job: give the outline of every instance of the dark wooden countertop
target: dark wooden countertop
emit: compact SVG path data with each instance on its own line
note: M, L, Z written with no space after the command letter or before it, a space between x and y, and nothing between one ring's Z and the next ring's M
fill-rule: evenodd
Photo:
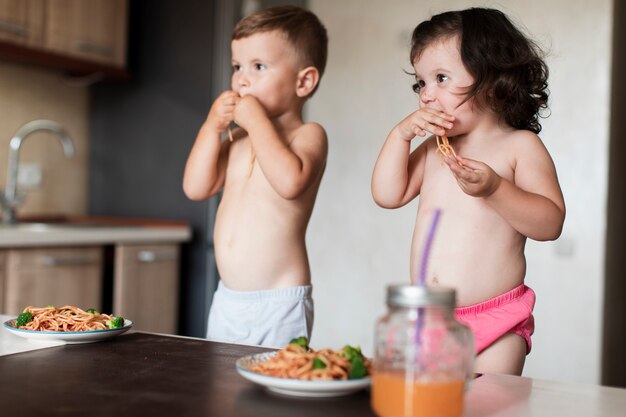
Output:
M149 334L136 332L98 343L60 346L10 355L0 356L0 417L91 417L110 416L185 417L189 416L216 417L375 417L369 405L369 392L365 390L343 397L320 399L308 399L277 396L237 375L234 363L239 357L268 350L263 348L210 342L205 340ZM516 376L485 374L474 380L466 395L464 417L551 417L555 416L582 417L622 417L626 408L626 389L539 380Z
M285 397L273 394L241 377L235 370L235 362L239 357L268 350L264 348L211 342L205 340L157 335L137 332L123 335L104 342L76 345L67 345L0 357L0 413L1 417L36 416L77 416L84 417L107 416L229 417L250 416L261 417L354 416L365 417L374 416L369 404L369 391L362 391L348 396L328 399L306 399Z

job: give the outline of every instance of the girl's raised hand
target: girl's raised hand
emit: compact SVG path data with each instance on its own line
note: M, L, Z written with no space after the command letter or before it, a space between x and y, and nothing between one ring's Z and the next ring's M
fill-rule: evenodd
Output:
M494 193L500 185L501 178L493 169L483 162L462 158L458 156L456 158L452 156L446 156L444 159L445 163L449 166L460 187L466 194L476 197L487 197Z
M452 129L455 117L444 112L430 108L422 108L412 113L400 122L397 126L397 131L403 139L409 141L417 136L424 137L428 131L433 135L442 136L446 134L446 129Z

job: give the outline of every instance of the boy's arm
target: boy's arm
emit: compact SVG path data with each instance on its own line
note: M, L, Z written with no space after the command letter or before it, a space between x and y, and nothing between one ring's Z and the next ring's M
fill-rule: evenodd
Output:
M462 158L463 168L454 163L450 166L465 192L482 198L521 234L537 241L554 240L560 236L565 218L565 206L563 196L559 185L556 171L553 161L542 142L536 135L528 133L526 139L518 141L521 146L517 149L517 153L514 178L514 183L499 176L483 163ZM472 181L465 182L469 177L464 180L462 176L471 171L478 172L491 172L487 176L492 178L482 193L471 193Z
M229 140L221 140L222 133L226 131L232 119L232 114L234 107L239 99L237 94L229 90L224 92L216 99L206 120L203 124L198 134L187 161L183 181L183 190L187 197L193 200L202 200L214 195L223 187L230 144Z
M262 106L254 97L247 96L242 98L235 112L236 116L235 120L249 135L256 157L265 177L276 192L282 197L289 200L297 198L304 192L317 180L325 165L328 149L326 133L322 127L315 123L306 123L300 129L289 145L267 116Z

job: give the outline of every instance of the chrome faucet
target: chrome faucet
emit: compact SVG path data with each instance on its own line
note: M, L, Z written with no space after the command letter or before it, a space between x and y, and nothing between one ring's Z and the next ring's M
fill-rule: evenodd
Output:
M0 192L0 204L3 209L3 223L15 223L16 219L16 208L23 202L23 195L19 195L17 191L18 173L18 161L20 148L25 138L37 131L48 131L56 134L60 140L65 154L67 158L71 158L74 154L74 146L72 140L65 130L59 123L48 120L33 120L20 127L11 139L9 143L8 166L6 183L6 187L3 193Z

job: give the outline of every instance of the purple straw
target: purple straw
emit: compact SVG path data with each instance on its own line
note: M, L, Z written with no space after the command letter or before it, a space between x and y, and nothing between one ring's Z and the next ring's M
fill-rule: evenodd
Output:
M431 222L424 248L423 247L422 256L418 278L417 285L425 285L426 280L427 266L430 255L432 245L436 228L441 214L441 209L435 209L433 218Z
M420 286L424 286L426 282L427 263L430 257L430 254L435 232L441 213L441 209L435 209L432 221L431 222L424 247L422 253L422 258L417 283ZM418 310L415 339L416 345L421 345L421 339L424 317L424 310L421 306Z

